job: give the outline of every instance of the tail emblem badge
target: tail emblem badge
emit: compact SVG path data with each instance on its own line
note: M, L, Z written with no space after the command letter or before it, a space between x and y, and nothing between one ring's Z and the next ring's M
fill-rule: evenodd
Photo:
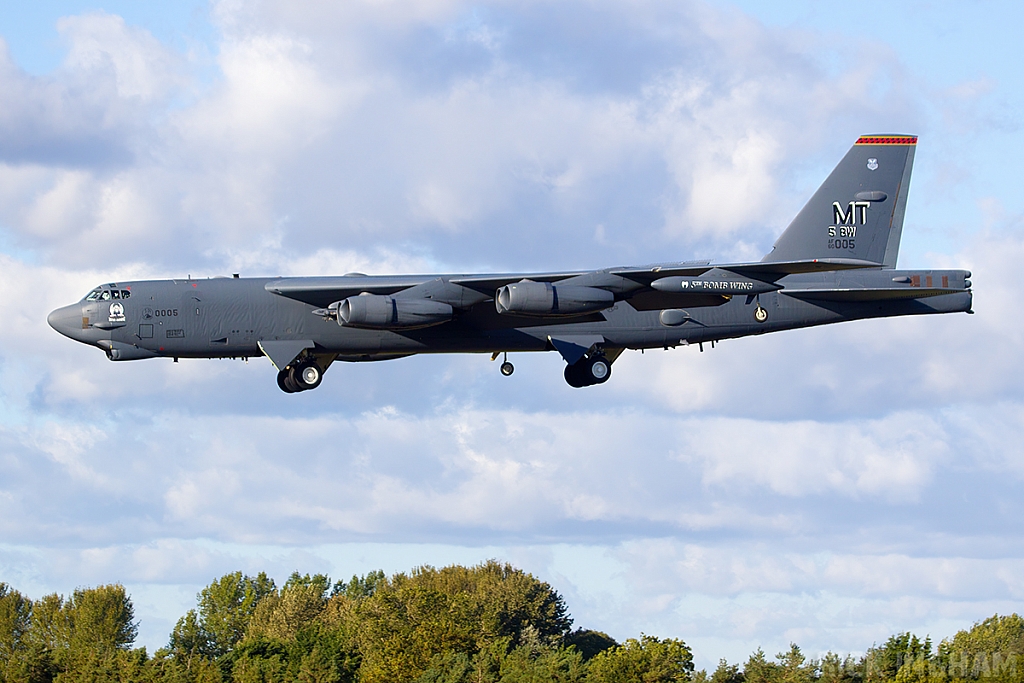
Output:
M876 170L879 166L878 162L876 158L869 158L867 162L867 168L872 171Z

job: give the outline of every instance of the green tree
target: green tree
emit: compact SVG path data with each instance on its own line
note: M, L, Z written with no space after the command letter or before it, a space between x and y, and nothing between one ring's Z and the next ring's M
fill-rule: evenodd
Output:
M67 649L59 662L60 670L55 679L56 683L71 683L101 681L136 681L141 679L144 663L147 658L144 650L129 652L137 633L133 605L123 586L115 584L76 589L62 607L67 631Z
M824 655L819 664L819 683L854 683L863 679L863 666L851 656L842 657L835 653L829 652Z
M995 615L974 625L971 629L958 632L955 636L942 642L937 649L935 667L953 679L982 678L992 677L1010 681L1024 680L1024 618L1014 613L1008 616Z
M578 651L557 646L526 643L514 649L502 658L499 669L501 683L578 683L584 680L586 668L582 655Z
M881 681L893 681L902 667L907 666L913 668L916 663L923 662L925 666L931 657L931 639L926 637L923 641L909 632L892 635L882 646L873 647L868 650L865 657L865 677L868 682Z
M354 575L351 580L347 583L340 581L334 584L332 588L330 597L343 596L356 600L372 596L376 590L377 586L386 583L387 578L382 570L378 570L370 572L362 577Z
M600 652L609 649L618 645L616 641L607 634L600 631L585 629L579 629L567 635L563 641L566 646L574 646L581 654L585 662L588 661Z
M134 609L130 598L122 585L114 584L88 589L75 589L70 600L64 604L69 635L68 647L73 650L92 651L109 653L119 649L128 649L133 644L139 628L134 620Z
M505 638L495 640L472 657L464 652L449 652L435 655L424 672L416 679L416 683L579 683L586 680L587 666L578 650L557 645L545 644L528 637L523 644L515 648L508 649L509 640Z
M183 667L186 672L191 672L195 663L202 659L209 659L213 656L211 639L200 623L196 610L189 610L184 616L179 619L172 631L167 649L170 655Z
M780 666L772 662L768 661L762 649L758 647L758 650L749 657L744 667L743 672L744 679L746 683L773 683L779 680Z
M326 607L329 579L325 575L301 576L297 572L292 574L278 595L270 595L263 599L254 611L246 633L246 638L259 637L267 637L287 642L295 640L300 630L308 626L319 617Z
M710 683L744 683L744 675L736 664L729 664L725 659L721 659L717 667L710 677Z
M427 670L436 656L461 652L471 657L501 639L508 650L522 644L526 632L544 644L562 642L571 624L562 598L551 586L507 564L491 561L471 568L456 566L439 569L424 567L377 582L370 596L357 602L355 610L355 634L362 659L359 680L368 683L414 680Z
M32 604L30 600L17 591L10 588L6 583L0 582L0 681L15 681L26 680L29 675L29 654L30 650L27 635L30 627Z
M234 649L244 636L250 620L261 601L277 593L274 581L262 572L253 577L234 572L217 579L200 592L197 624L199 628L195 633L206 639L196 650L215 658L221 657ZM179 622L182 626L181 639L192 637L191 624Z
M816 678L816 664L808 665L802 652L796 644L791 643L790 648L787 652L779 653L775 658L780 662L777 670L778 680L783 683L812 683Z
M27 647L25 637L30 625L32 602L18 591L11 589L5 582L0 582L0 671L4 670L9 662L19 657Z
M267 683L285 680L285 676L288 666L288 651L285 645L272 639L259 638L245 641L236 648L226 660L231 663L231 680L235 683Z
M640 640L630 639L620 646L603 651L590 660L588 680L597 683L672 683L691 680L694 670L691 651L682 640L668 639L661 640L653 636L642 635Z

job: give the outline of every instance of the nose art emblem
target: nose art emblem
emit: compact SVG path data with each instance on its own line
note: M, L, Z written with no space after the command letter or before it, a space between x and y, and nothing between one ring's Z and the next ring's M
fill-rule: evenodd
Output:
M109 322L125 322L124 306L120 303L112 303L109 308Z

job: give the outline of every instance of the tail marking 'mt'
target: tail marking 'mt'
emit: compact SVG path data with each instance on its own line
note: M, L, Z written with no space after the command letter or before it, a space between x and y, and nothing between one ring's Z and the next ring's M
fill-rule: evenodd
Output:
M902 228L917 137L906 135L861 136L778 239L763 262L796 261L832 258L849 258L872 262L886 268L895 268Z

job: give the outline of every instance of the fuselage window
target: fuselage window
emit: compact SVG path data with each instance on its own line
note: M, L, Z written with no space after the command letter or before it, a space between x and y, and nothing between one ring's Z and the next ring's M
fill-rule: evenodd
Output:
M115 299L120 299L120 291L118 290L111 290L112 298Z
M110 300L111 296L111 294L109 290L105 290L100 293L100 295L99 299L102 301L106 301Z
M101 291L97 289L90 292L85 299L87 301L95 301L99 299Z
M121 297L122 299L126 299L130 298L131 294L132 293L128 290L121 290Z

